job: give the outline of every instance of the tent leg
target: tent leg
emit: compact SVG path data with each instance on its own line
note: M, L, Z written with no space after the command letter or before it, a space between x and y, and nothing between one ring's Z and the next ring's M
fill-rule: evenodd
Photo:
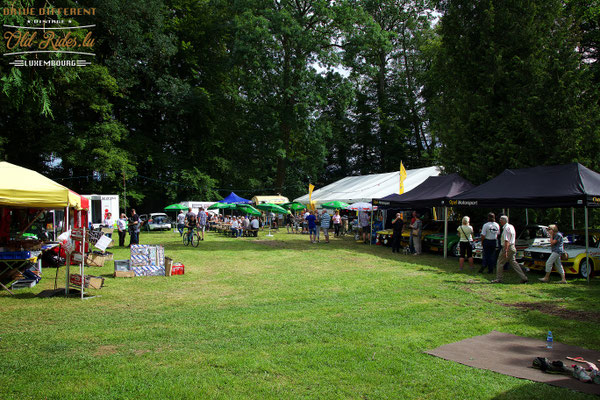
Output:
M588 285L590 282L590 274L591 276L589 257L589 242L588 221L588 210L587 205L584 210L585 212L585 232L586 252L586 267L588 268L588 272L587 277Z
M444 239L443 244L444 254L444 258L447 258L448 254L447 253L447 246L448 226L448 210L446 205L444 208Z
M575 230L575 222L574 220L575 216L574 207L571 208L572 225L572 230Z
M66 273L65 284L65 294L68 295L69 293L69 283L70 265L71 253L66 253L66 268L65 275ZM69 221L69 207L65 207L65 213L64 220L65 218L64 226L65 228L63 232L70 230Z
M368 241L369 239L369 245L373 244L372 243L372 237L373 221L373 217L374 211L372 205L372 200L371 203L371 219L370 223L369 236Z
M525 211L526 223L526 225L529 225L528 214L528 209L526 207Z

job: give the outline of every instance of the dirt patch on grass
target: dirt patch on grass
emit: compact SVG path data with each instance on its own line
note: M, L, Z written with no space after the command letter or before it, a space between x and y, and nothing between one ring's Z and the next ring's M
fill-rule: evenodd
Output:
M114 345L105 345L103 346L99 346L94 354L96 356L103 356L112 355L118 353L118 347Z
M589 322L595 322L600 323L600 312L594 311L585 311L569 309L563 306L551 303L539 302L532 303L526 302L520 302L518 303L496 303L504 306L516 308L524 310L533 310L538 311L544 314L555 316L562 318L573 320Z
M150 352L150 350L146 349L136 349L138 350L133 350L133 352L136 356L140 356L142 355Z
M481 300L498 305L525 310L537 311L541 313L571 320L586 322L595 322L600 323L600 311L586 311L569 309L563 305L550 302L529 302L507 303L498 302L488 298L481 291L477 291L467 286L462 286L459 290L478 296ZM476 284L480 282L472 282Z

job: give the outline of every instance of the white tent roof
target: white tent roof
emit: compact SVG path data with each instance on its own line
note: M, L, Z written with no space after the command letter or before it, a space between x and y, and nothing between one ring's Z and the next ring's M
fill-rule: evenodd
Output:
M323 203L336 200L349 203L362 202L370 202L374 198L381 198L399 191L399 170L395 172L357 176L349 176L312 192L312 200L316 202L317 206ZM407 176L404 182L405 193L419 185L430 176L438 176L440 173L440 168L436 166L407 170ZM308 204L310 195L306 194L293 201Z

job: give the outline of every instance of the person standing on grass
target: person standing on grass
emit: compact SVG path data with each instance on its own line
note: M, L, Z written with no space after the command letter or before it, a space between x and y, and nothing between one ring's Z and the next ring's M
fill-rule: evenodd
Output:
M204 210L203 207L200 207L197 217L198 234L201 238L202 242L204 239L204 233L206 228L207 222L207 214Z
M308 228L309 236L311 243L316 243L317 235L316 216L312 214L314 213L312 211L308 211L308 216L305 217L307 224Z
M409 249L411 253L414 253L415 251L414 244L414 240L412 234L410 234L409 237ZM415 222L417 218L417 214L415 210L414 212L413 210L410 222L409 227L413 225Z
M139 215L137 214L135 209L131 209L131 216L129 222L130 237L130 241L129 248L131 245L135 245L139 244L140 221Z
M415 211L413 214L414 218L414 222L409 226L411 229L410 236L412 239L415 251L413 255L421 255L421 237L423 225L421 220Z
M468 259L470 268L472 269L474 268L472 252L472 248L471 244L473 240L473 228L469 225L470 219L467 215L462 218L462 225L457 228L457 230L459 237L460 254L459 263L459 269L462 270L464 265L465 255Z
M370 219L369 214L365 211L360 211L359 214L359 225L362 230L363 242L368 244L367 237L371 235L370 234Z
M393 229L392 242L392 252L400 253L401 242L402 232L404 226L404 222L402 218L401 213L397 213L395 218L392 222Z
M332 218L334 229L334 233L335 237L339 237L340 236L341 218L339 210L336 210L334 215Z
M503 266L508 261L509 263L521 279L521 283L527 283L528 279L522 270L520 266L516 261L516 248L515 246L516 234L514 226L508 223L508 217L503 214L500 218L500 225L503 229L501 236L501 248L496 267L496 279L491 281L493 283L502 283L503 273Z
M124 247L126 233L127 227L127 218L125 213L122 213L117 221L117 225L119 240L119 247Z
M290 232L290 228L292 232L293 234L293 229L294 221L293 214L292 216L291 212L288 212L285 217L285 222L288 235Z
M331 218L332 217L328 214L326 210L323 210L320 223L321 223L321 229L323 230L325 238L325 243L329 243L329 234L328 232L330 228Z
M483 253L482 258L482 265L478 272L482 273L487 266L488 273L492 273L493 269L496 264L496 252L497 240L500 230L500 226L495 221L495 214L491 212L488 215L488 222L484 224L481 233L481 237Z
M185 227L185 215L183 210L180 210L179 214L177 216L177 228L180 234L180 236L183 236L183 232Z
M561 263L561 254L564 253L563 236L558 230L556 225L553 224L548 226L547 230L550 235L550 240L551 248L552 252L548 259L546 263L545 269L546 273L544 278L539 278L540 281L547 283L550 281L550 276L553 266L554 266L561 277L561 281L558 282L562 284L567 283L564 270Z

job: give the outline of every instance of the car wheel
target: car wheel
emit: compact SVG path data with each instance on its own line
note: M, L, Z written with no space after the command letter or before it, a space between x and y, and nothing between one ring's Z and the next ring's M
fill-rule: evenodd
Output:
M579 275L583 278L587 279L588 278L588 274L593 274L594 269L593 262L590 258L589 269L586 258L584 258L580 261L579 266Z
M457 255L457 249L458 243L454 243L451 247L449 253L449 255L456 257Z

